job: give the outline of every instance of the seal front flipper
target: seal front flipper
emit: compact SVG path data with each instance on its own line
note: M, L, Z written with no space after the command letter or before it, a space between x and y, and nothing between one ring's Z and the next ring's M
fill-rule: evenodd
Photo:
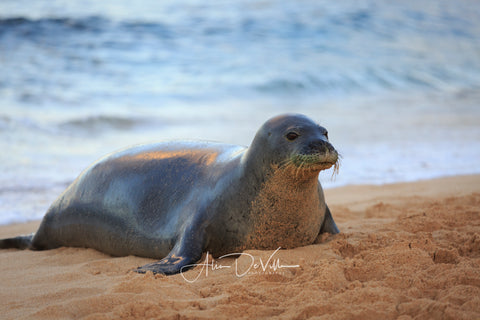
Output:
M174 247L166 257L157 262L138 267L135 271L139 273L146 273L147 271L151 271L155 274L161 273L167 275L175 274L187 270L201 258L203 252L205 240L205 229L199 224L195 224L195 218L192 224L183 231L181 236L177 241Z
M328 206L326 206L325 214L323 223L319 233L321 234L324 233L336 234L340 232L334 221Z
M147 271L151 271L155 274L162 274L169 275L178 273L182 271L186 271L188 268L184 266L192 264L199 259L192 259L188 256L178 256L175 254L171 253L166 257L157 262L145 265L136 269L135 272L142 273L146 273Z
M201 258L202 254L203 248L195 247L189 247L184 244L179 246L176 245L170 253L164 258L157 262L151 263L137 268L135 271L139 273L146 273L147 271L151 271L155 274L159 274L157 273L168 275L175 274L189 269L189 266L191 266Z

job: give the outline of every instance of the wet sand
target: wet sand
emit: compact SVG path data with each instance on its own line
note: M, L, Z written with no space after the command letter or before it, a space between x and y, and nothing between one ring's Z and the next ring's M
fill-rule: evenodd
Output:
M91 249L65 248L41 252L9 250L0 250L0 319L164 319L256 318L304 319L314 317L323 319L480 319L480 175L469 175L410 183L375 186L349 186L326 191L326 199L342 234L322 236L312 245L291 250L269 251L249 250L236 260L232 258L217 259L208 266L200 265L182 275L168 276L133 273L131 269L154 260L135 257L111 257ZM39 222L0 227L0 238L36 231Z

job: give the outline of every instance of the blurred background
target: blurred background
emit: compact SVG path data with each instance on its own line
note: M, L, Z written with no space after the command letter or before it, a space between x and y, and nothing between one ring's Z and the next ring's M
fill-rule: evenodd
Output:
M304 113L328 129L331 142L343 156L339 174L332 179L332 170L321 173L320 180L326 188L351 184L380 184L462 174L480 173L480 2L467 0L395 1L252 0L218 1L184 0L99 0L1 0L0 9L0 224L41 218L50 204L81 171L101 156L129 145L169 139L204 139L249 146L257 129L270 117L287 112Z

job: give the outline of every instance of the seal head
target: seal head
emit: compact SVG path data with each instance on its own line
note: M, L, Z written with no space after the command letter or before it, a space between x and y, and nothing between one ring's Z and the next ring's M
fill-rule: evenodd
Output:
M296 171L295 179L300 175L317 175L322 170L338 165L338 153L328 140L328 131L323 127L317 124L304 115L296 114L289 114L276 117L269 120L259 129L245 157L257 158L260 155L264 157L259 162L279 168L289 168Z

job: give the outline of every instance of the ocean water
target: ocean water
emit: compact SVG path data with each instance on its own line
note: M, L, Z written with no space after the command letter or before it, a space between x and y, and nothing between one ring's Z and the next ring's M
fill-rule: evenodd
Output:
M320 180L326 188L350 184L380 184L480 172L480 3L468 0L450 1L327 1L319 0L279 1L207 1L191 0L169 1L140 0L136 1L2 0L0 4L0 187L0 224L40 219L50 204L83 169L103 155L130 145L169 139L197 139L249 145L257 129L270 117L287 112L306 114L328 129L330 140L343 156L339 172L334 178L331 170L321 173Z

